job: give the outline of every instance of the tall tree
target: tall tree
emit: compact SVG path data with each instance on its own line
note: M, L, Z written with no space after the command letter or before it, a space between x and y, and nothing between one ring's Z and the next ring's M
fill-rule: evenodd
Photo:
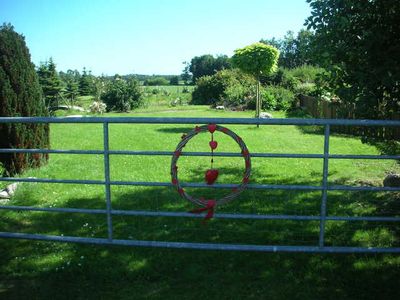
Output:
M183 61L184 66L185 66L182 72L181 77L184 82L185 85L187 85L190 81L192 78L191 74L190 73L190 63L189 63L185 61L184 63Z
M170 78L170 80L169 84L172 85L179 85L179 76L174 76Z
M239 68L244 72L249 74L253 76L257 79L257 89L256 112L256 118L259 118L260 114L261 107L260 92L260 76L269 74L273 72L277 69L277 63L279 55L279 50L272 46L261 43L257 43L238 49L234 51L235 53L232 58L232 62L234 66Z
M280 51L280 57L279 55L278 66L286 68L293 68L301 66L305 64L311 64L315 65L317 63L313 58L313 54L311 44L314 34L309 30L302 29L298 33L296 37L293 31L288 31L283 39L278 39L274 38L270 39L263 39L259 42L269 45L272 45Z
M43 98L35 68L30 59L30 55L23 36L15 32L13 27L9 24L3 24L0 28L0 116L5 117L16 117L47 116L48 114ZM0 148L49 148L49 129L48 125L40 124L3 124L0 124ZM47 160L47 155L37 154L9 153L1 153L0 159L6 174L11 176L24 170L29 167L38 167Z
M315 30L315 39L313 43L316 57L321 65L330 71L330 75L328 79L329 87L350 107L356 107L356 118L391 118L393 114L400 112L400 28L399 24L400 14L399 0L350 0L344 1L328 0L324 1L314 0L307 0L311 7L311 15L306 21L306 26Z
M80 78L79 85L79 93L84 96L91 95L93 88L92 83L91 76L86 70L86 68L83 68L83 70L82 74Z
M215 57L211 55L203 55L201 56L197 56L193 58L190 63L189 70L192 74L193 83L194 81L195 83L197 79L203 76L212 75L221 70L231 68L230 59L225 55Z
M79 95L79 83L72 79L67 79L67 80L65 83L65 95L69 101L71 106L74 105L76 97Z
M70 103L70 105L74 105L75 100L76 98L79 94L79 81L80 75L78 71L69 69L66 73L62 72L59 72L59 75L65 87L65 89L64 93L66 97Z
M45 97L47 107L57 106L59 100L62 96L63 85L61 80L56 70L56 65L51 57L50 60L40 64L37 73L39 77L39 82L42 88L44 97Z

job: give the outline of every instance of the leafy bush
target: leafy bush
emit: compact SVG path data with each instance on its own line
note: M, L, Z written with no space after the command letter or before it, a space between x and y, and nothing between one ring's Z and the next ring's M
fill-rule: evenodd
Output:
M270 86L266 88L266 91L270 93L274 98L276 102L274 109L277 110L287 110L291 108L293 106L295 98L293 92L280 86Z
M264 110L274 110L276 106L276 99L274 95L268 90L262 87L260 90L261 105L261 109ZM256 98L255 96L253 97L248 100L246 108L249 109L256 109Z
M199 78L196 83L196 86L192 94L192 104L202 104L215 105L218 103L222 103L226 106L236 106L245 104L248 99L254 92L254 88L256 85L256 81L250 76L243 73L236 69L232 70L222 70L211 76L204 76Z
M317 76L325 71L323 68L321 68L309 65L303 65L303 66L288 70L287 69L288 76L292 76L302 83L315 83Z
M174 76L170 78L169 84L172 85L179 85L179 76Z
M151 90L151 93L154 95L156 95L160 93L160 90L157 88L155 88Z
M236 85L231 85L226 88L222 96L222 103L220 103L228 107L247 106L248 101L251 101L256 98L256 93L255 86L251 86L240 84L234 84Z
M262 87L260 91L261 101L261 109L266 110L287 110L291 108L294 104L295 97L293 92L280 86L272 86L274 85L266 87ZM255 109L255 99L252 99L248 102L247 107L249 109Z
M295 87L294 92L297 94L309 95L311 96L315 95L316 91L316 85L315 83L307 82L305 83L300 83Z
M106 88L106 90L102 97L103 102L107 105L107 111L113 110L127 112L142 105L142 92L139 86L139 82L137 80L131 79L127 81L118 78L110 83Z
M294 91L297 86L299 82L298 78L294 77L288 69L283 68L279 68L276 72L267 76L263 76L260 81L265 85L278 85L290 90Z
M155 77L153 78L149 78L144 81L143 85L148 86L156 86L163 85L161 86L168 85L169 85L169 81L166 78L162 77Z

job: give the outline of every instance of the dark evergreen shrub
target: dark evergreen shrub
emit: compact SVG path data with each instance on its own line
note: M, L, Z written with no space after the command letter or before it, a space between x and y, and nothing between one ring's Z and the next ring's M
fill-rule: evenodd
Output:
M29 51L25 43L24 37L15 32L13 27L9 24L3 24L0 28L0 117L18 117L47 116L48 112L45 105L38 79L34 66L31 61ZM49 126L45 124L22 124L0 123L0 148L49 148ZM5 173L10 176L17 174L30 167L38 167L48 159L47 155L37 154L11 153L0 153L0 159Z

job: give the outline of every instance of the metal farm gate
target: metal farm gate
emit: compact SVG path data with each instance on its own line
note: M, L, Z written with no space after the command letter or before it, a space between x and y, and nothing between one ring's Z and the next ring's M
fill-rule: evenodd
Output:
M365 216L361 217L339 216L327 216L328 191L376 191L399 192L400 188L361 186L329 185L328 180L329 160L334 159L365 159L376 160L389 159L400 160L400 155L347 155L329 154L330 126L395 126L400 127L400 121L368 120L308 119L258 119L236 118L150 118L128 117L108 118L104 117L75 117L57 118L31 117L25 118L21 117L9 118L0 116L0 123L63 123L67 125L73 123L95 123L103 125L103 142L104 146L102 150L11 149L0 149L0 153L30 153L67 154L91 154L104 155L104 180L78 180L27 178L13 178L1 177L0 181L7 182L26 182L49 183L104 185L105 189L105 198L104 209L91 209L69 208L0 205L1 210L31 211L94 214L103 214L107 220L107 236L103 238L93 238L74 236L60 236L11 232L4 232L0 227L0 238L10 238L51 241L112 245L198 249L217 250L284 252L344 253L400 253L400 248L334 247L325 245L325 225L326 221L400 222L399 212L390 217ZM114 181L110 179L110 155L157 155L172 156L173 151L119 151L109 150L109 124L125 124L205 124L290 125L305 126L316 125L324 127L324 142L323 153L310 154L278 153L251 153L251 157L268 158L310 158L323 160L323 166L321 184L316 186L304 185L290 185L248 184L249 189L301 190L308 191L321 191L320 210L319 216L294 215L227 214L215 214L215 218L268 220L319 221L319 243L313 246L285 245L259 245L177 242L113 239L113 216L132 216L197 217L201 216L183 212L146 211L128 210L114 210L111 204L111 186L118 185L170 187L172 183L164 182ZM207 156L211 154L203 152L186 152L181 155L194 156ZM186 187L210 187L202 183L185 183ZM235 184L214 184L214 188L234 188ZM218 153L218 156L240 156L239 153Z

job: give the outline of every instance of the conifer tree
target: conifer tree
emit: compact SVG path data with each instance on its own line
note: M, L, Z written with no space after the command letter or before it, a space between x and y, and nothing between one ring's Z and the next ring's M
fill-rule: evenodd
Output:
M45 104L43 100L42 93L34 66L30 59L30 55L23 36L15 32L12 24L3 24L0 28L0 117L18 117L47 116L48 114ZM49 148L49 126L46 124L22 124L0 123L0 148ZM0 161L3 167L3 172L10 177L30 167L38 167L47 160L47 155L42 154L6 153L0 153Z
M91 94L92 92L92 88L91 75L87 73L86 69L84 67L79 83L79 89L80 95L86 96Z
M76 97L79 93L79 87L78 82L72 79L68 79L66 82L65 93L67 98L70 102L70 105L74 105L74 102Z
M41 63L37 72L39 77L39 82L42 88L44 96L46 101L46 105L49 107L58 106L58 101L61 97L62 92L63 88L62 82L56 70L56 65L51 57L48 62Z

